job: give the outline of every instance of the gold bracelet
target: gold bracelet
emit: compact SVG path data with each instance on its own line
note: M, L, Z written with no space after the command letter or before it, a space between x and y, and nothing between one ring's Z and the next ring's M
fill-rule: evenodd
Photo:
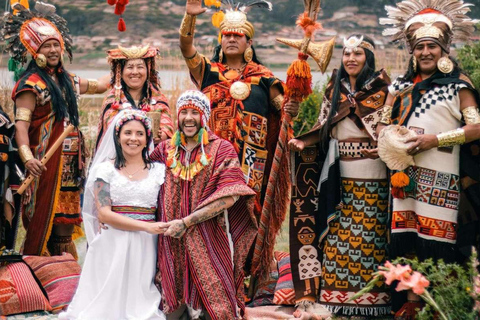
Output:
M203 57L200 53L199 55L198 50L192 57L186 58L185 59L187 66L190 69L194 69L198 67L202 62Z
M393 107L389 105L384 105L383 109L379 122L380 123L387 125L390 125L391 123L391 118Z
M459 128L454 130L443 132L437 135L438 143L438 147L448 147L458 145L465 143L465 133L463 128Z
M271 101L271 105L277 110L281 110L284 101L284 97L281 93L274 98Z
M34 157L29 146L27 145L23 145L18 148L18 152L22 161L24 164L28 162L30 160L34 158Z
M15 121L24 121L30 123L32 118L32 112L30 109L24 108L17 108L16 111L15 117Z
M95 79L88 79L87 90L86 89L86 94L95 94L97 91L98 86L99 82Z
M470 124L480 124L480 116L478 108L475 106L471 106L463 109L462 112L465 122L467 125Z
M185 13L181 25L179 29L179 34L183 37L193 37L194 35L195 26L196 20L196 16L195 16Z

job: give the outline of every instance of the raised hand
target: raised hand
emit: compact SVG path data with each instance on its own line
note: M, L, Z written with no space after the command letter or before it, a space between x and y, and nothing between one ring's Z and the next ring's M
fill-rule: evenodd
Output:
M291 139L288 143L290 150L295 151L300 151L304 150L305 146L305 142L299 139Z
M203 7L202 6L202 0L187 0L186 5L186 12L187 14L195 16L203 13L208 9Z

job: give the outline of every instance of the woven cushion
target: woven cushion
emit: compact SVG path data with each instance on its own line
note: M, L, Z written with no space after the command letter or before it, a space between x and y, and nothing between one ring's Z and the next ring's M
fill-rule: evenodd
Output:
M290 254L283 252L275 252L275 257L278 262L279 278L275 290L273 302L274 304L289 305L295 305L295 294L292 277L291 271L290 258Z
M257 307L261 306L272 305L273 301L275 288L278 278L278 271L273 269L270 274L268 279L262 282L258 287L252 300L246 307Z
M22 262L16 262L0 267L0 315L8 315L42 310L47 311L51 311L52 309L47 299L39 287L27 265Z
M24 261L28 263L35 273L35 274L42 284L48 295L50 303L54 312L59 312L70 303L77 288L81 270L80 266L70 253L65 253L60 256L45 257L37 256L25 256Z

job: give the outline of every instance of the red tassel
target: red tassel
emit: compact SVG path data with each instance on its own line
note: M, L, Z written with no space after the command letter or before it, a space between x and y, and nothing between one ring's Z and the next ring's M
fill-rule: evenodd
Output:
M125 6L129 3L129 0L118 0L118 3Z
M293 62L289 67L287 71L287 96L292 99L296 101L301 101L310 94L312 93L312 81L311 70L309 65L306 61L309 56L300 52L298 54L298 59Z
M115 7L114 13L117 15L122 15L124 13L125 9L125 5L121 5L118 1Z
M405 193L404 188L394 187L393 186L391 192L393 197L399 199L404 199L406 198L406 194Z
M112 6L116 4L117 2L117 0L107 0L107 3Z
M117 29L118 27L118 31L122 32L126 31L126 25L124 20L122 19L124 18L120 18L118 24Z

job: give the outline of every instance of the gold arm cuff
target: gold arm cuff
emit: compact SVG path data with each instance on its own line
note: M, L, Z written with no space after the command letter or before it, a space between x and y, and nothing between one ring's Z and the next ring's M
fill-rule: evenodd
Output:
M451 130L452 131L443 132L437 135L438 143L438 147L449 147L462 144L465 143L465 134L464 129L460 128L459 129Z
M463 109L462 112L464 119L464 120L467 125L472 124L480 124L480 114L478 108L475 106L471 106Z
M23 145L18 148L18 152L22 161L24 164L28 162L30 160L34 158L29 146L25 145Z
M196 20L196 16L190 15L186 13L185 13L179 29L179 34L184 37L193 37L194 35L195 26Z
M32 118L32 112L30 109L24 108L17 108L16 110L15 121L24 121L30 123Z
M86 94L95 94L97 91L98 86L99 82L95 79L88 79L87 89Z
M387 125L390 125L391 123L391 118L393 107L388 105L384 105L383 109L379 122L380 123Z
M271 105L277 110L281 110L284 101L284 97L281 93L274 98L271 101Z
M194 69L196 68L202 63L203 55L199 54L198 51L191 57L185 59L187 66L190 69Z

